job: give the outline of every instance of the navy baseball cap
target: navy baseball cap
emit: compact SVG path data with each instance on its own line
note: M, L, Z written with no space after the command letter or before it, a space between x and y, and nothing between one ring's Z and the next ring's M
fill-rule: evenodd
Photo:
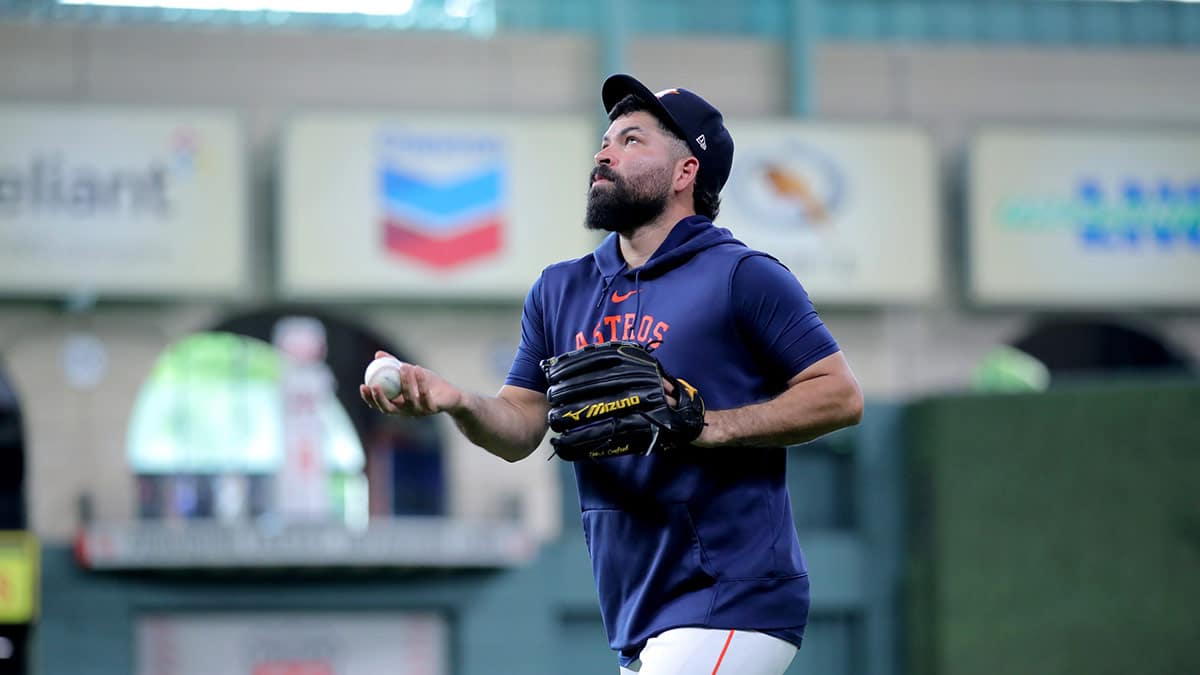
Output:
M702 186L719 193L729 177L733 159L734 147L733 139L724 125L722 113L696 93L680 88L668 89L655 94L639 81L627 74L616 74L607 78L602 87L602 98L606 112L610 113L619 101L630 95L642 101L662 119L670 129L684 139L699 162L700 169L697 180Z

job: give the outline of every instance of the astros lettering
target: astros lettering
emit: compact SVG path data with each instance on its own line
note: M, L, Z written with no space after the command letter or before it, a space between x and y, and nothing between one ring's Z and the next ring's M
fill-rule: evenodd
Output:
M651 341L662 341L670 325L663 321L656 320L654 316L647 314L639 316L633 312L605 316L591 329L590 343L599 344L607 341L632 340L645 344ZM584 331L578 331L575 337L575 348L581 348L589 344L589 338Z

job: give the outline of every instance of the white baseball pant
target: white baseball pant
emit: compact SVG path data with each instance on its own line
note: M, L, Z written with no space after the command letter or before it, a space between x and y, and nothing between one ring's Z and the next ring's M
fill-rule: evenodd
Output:
M622 667L619 675L783 675L797 652L796 646L784 640L755 631L699 628L678 628L665 631L649 640L637 660L628 668Z

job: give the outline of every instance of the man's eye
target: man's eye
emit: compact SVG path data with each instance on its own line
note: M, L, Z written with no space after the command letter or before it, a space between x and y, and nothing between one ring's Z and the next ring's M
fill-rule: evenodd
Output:
M639 142L639 139L638 139L634 137L628 137L624 140L627 145L634 142Z

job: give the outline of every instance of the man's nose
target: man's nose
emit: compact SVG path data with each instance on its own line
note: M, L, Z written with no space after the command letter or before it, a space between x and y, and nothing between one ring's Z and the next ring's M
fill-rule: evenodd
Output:
M595 163L598 165L602 165L611 166L613 163L612 157L608 152L608 148L604 148L597 152L594 156Z

